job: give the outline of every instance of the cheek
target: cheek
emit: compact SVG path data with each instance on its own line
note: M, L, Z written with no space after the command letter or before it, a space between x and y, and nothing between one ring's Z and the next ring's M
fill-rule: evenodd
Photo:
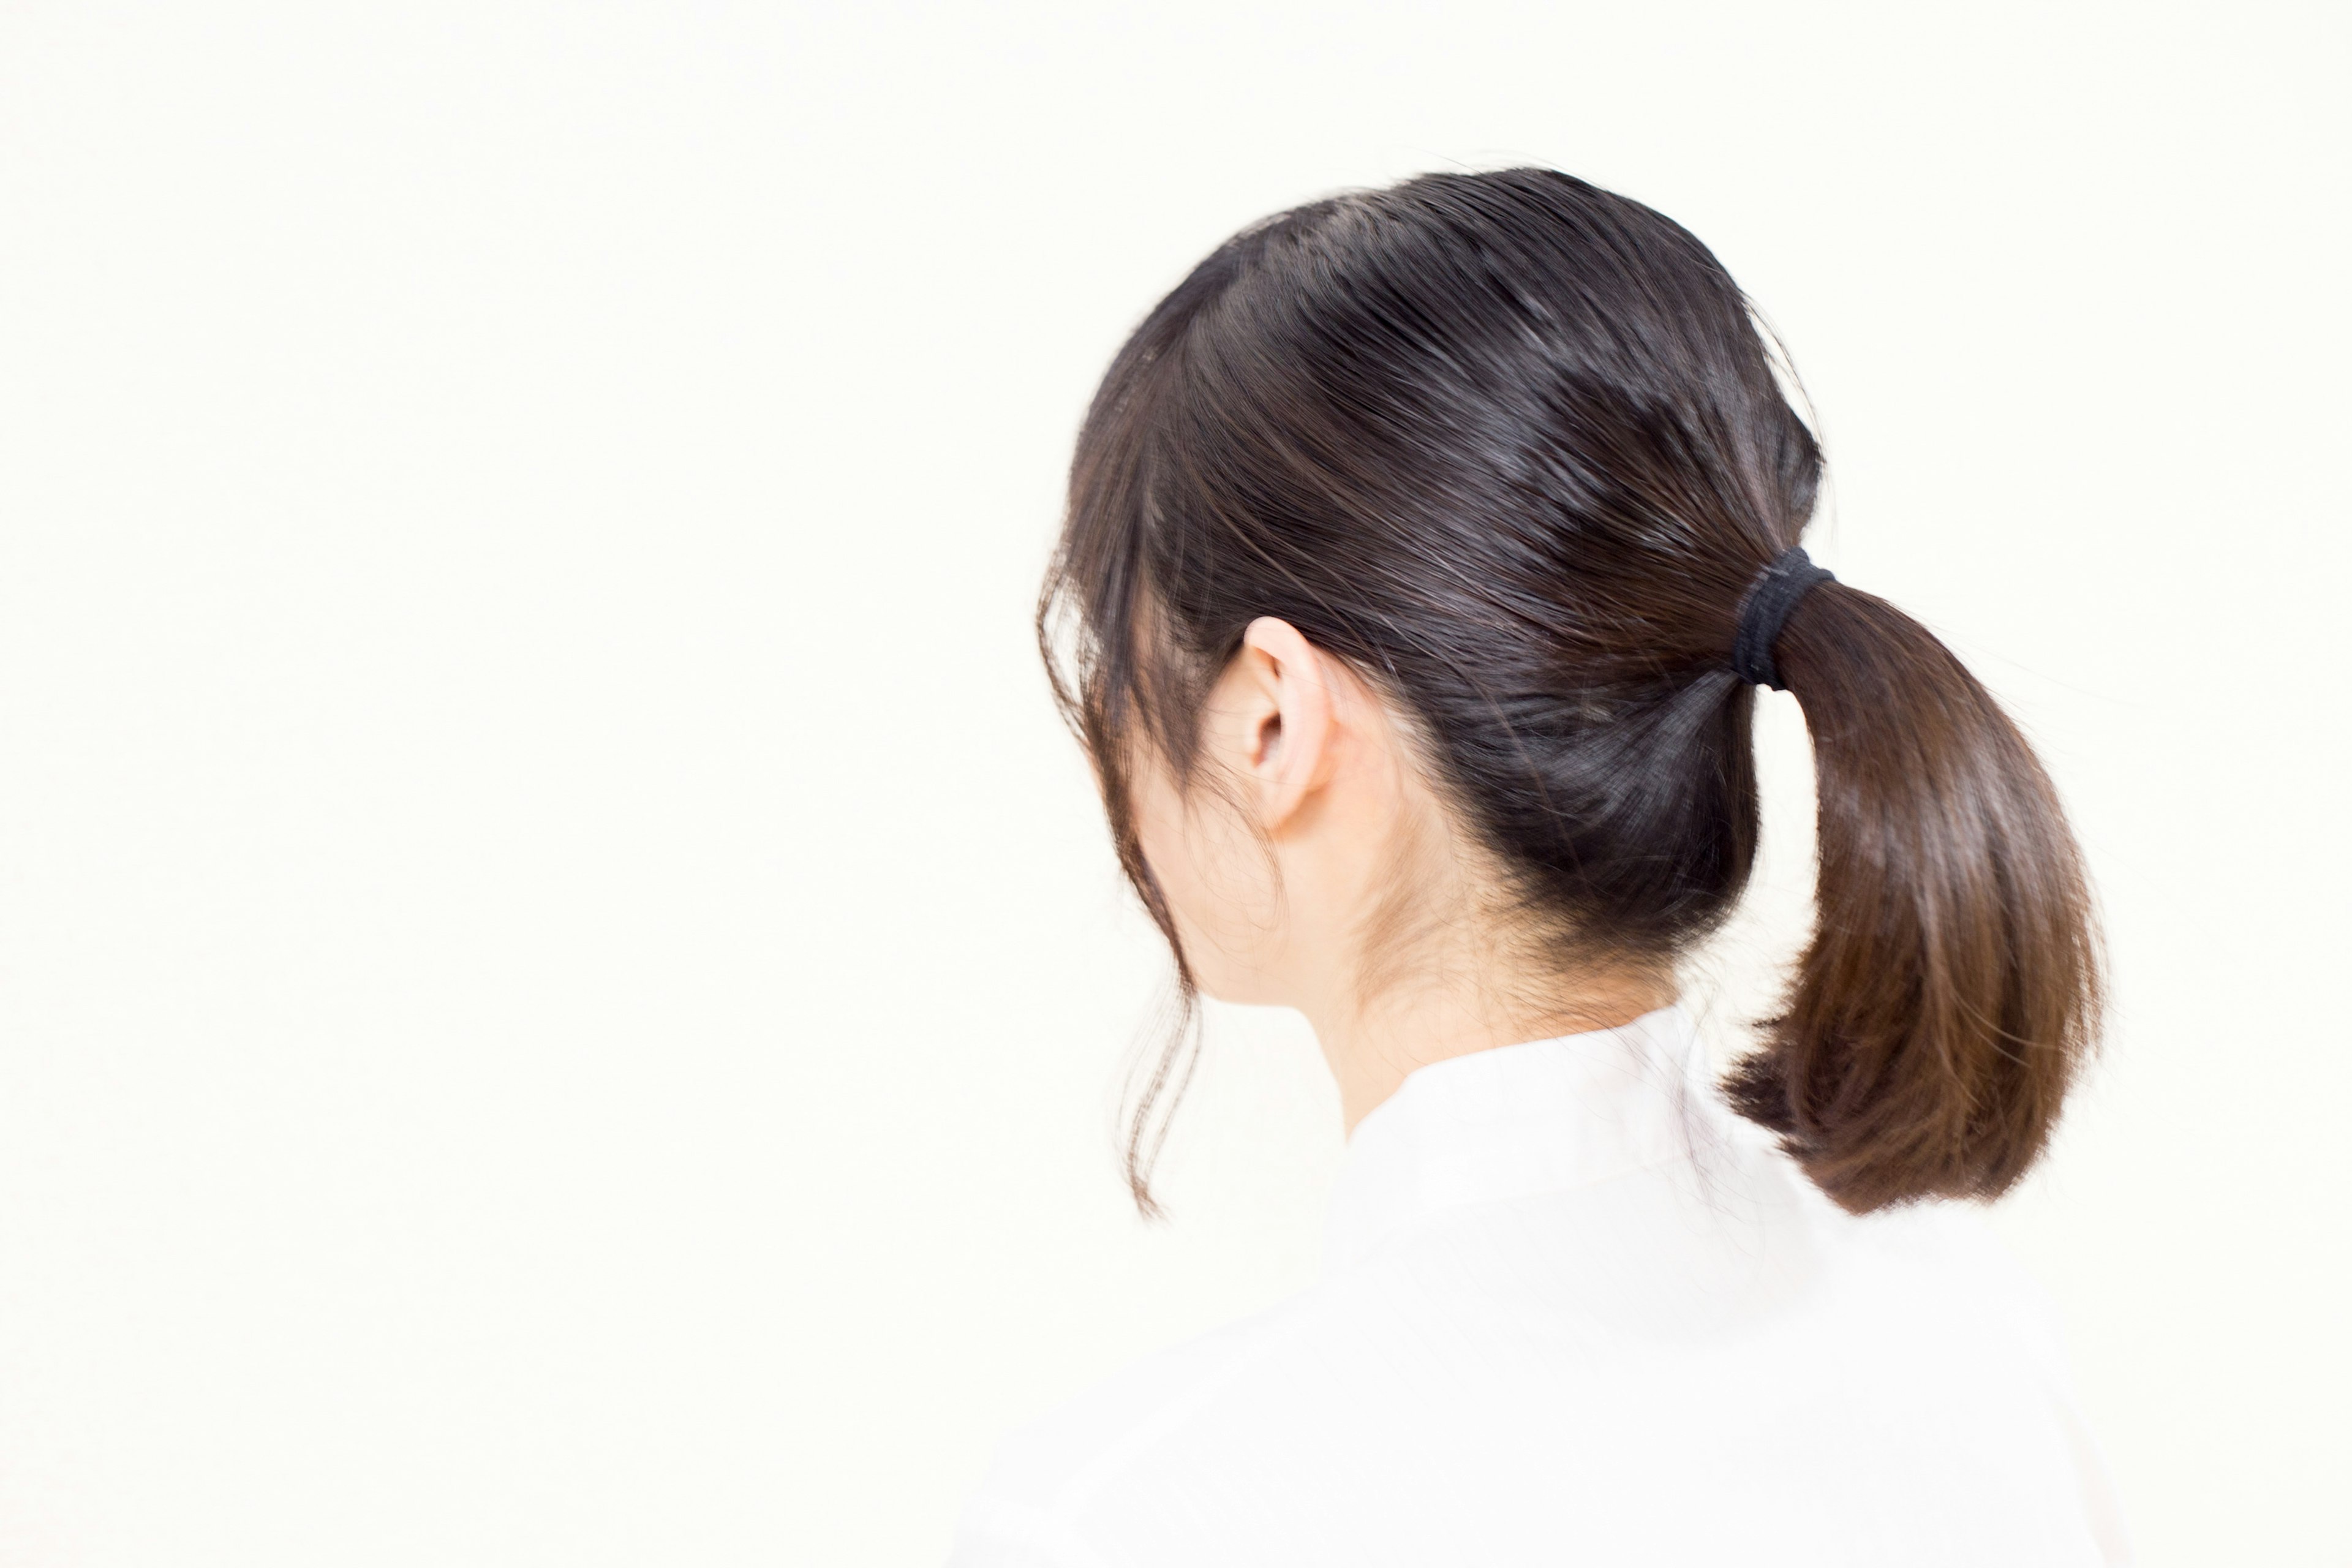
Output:
M1200 944L1202 871L1183 811L1167 784L1156 775L1138 781L1133 816L1139 847L1189 951Z
M1264 855L1244 829L1213 801L1188 812L1164 782L1157 779L1137 790L1135 821L1139 844L1165 900L1200 987L1213 997L1237 1002L1255 1001L1270 942L1274 904Z

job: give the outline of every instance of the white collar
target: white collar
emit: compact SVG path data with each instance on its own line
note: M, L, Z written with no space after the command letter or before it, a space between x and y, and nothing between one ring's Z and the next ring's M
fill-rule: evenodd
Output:
M1328 1211L1325 1237L1326 1271L1358 1263L1402 1227L1441 1209L1591 1185L1630 1171L1691 1157L1691 1118L1715 1103L1692 1016L1677 1003L1616 1027L1486 1049L1420 1067L1354 1128Z

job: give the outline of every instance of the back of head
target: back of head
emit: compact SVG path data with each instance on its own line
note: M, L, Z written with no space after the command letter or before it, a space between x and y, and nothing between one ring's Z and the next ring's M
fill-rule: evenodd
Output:
M1123 760L1140 734L1185 768L1202 695L1256 616L1277 616L1389 692L1425 733L1436 781L1511 878L1514 900L1574 959L1671 960L1721 923L1746 885L1759 837L1750 683L1730 667L1744 604L1759 574L1797 543L1813 509L1822 463L1814 438L1786 400L1745 298L1709 251L1646 206L1548 169L1436 174L1310 204L1250 226L1206 258L1137 329L1108 373L1080 433L1065 532L1041 601L1040 631L1061 701L1097 765L1123 865L1173 945L1175 934L1134 840ZM2097 1019L2097 946L2079 858L2045 773L1989 694L1932 635L1885 602L1832 580L1797 600L1769 656L1813 733L1819 795L1819 915L1782 1005L1727 1087L1836 1201L1857 1212L1926 1195L1990 1196L2014 1183L2042 1150Z

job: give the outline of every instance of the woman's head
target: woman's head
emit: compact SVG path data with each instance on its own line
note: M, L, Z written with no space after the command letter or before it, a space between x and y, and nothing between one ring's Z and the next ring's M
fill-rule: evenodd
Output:
M1737 286L1695 237L1651 209L1549 170L1436 175L1310 204L1250 226L1217 249L1150 313L1116 358L1086 419L1072 471L1069 515L1039 612L1057 692L1096 764L1123 866L1174 948L1187 995L1205 953L1214 989L1242 998L1276 887L1237 900L1169 881L1239 860L1173 836L1201 795L1280 786L1262 727L1216 721L1288 662L1393 739L1397 864L1365 897L1365 941L1393 943L1399 963L1466 910L1481 932L1555 959L1559 971L1661 972L1730 912L1750 871L1759 827L1748 684L1728 668L1743 596L1760 571L1797 541L1813 508L1822 463ZM2078 860L2047 781L2015 729L1938 641L1883 601L1832 582L1799 603L1773 652L1815 738L1820 799L1819 920L1780 1011L1730 1085L1740 1109L1775 1130L1830 1194L1856 1210L1928 1194L1991 1195L2038 1154L2096 1018L2096 948ZM1141 1194L1142 1114L1129 1164Z

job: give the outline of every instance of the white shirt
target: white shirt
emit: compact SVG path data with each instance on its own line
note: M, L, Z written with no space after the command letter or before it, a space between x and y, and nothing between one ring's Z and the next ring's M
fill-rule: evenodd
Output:
M1715 1093L1690 1016L1677 1005L1621 1027L1487 1050L1421 1068L1356 1127L1330 1206L1321 1282L1277 1308L1141 1361L1009 1440L961 1521L950 1568L1044 1568L1588 1564L2019 1568L2122 1563L2126 1555L2095 1447L2073 1408L2051 1312L2037 1288L1961 1207L1932 1204L1858 1218L1840 1211Z

